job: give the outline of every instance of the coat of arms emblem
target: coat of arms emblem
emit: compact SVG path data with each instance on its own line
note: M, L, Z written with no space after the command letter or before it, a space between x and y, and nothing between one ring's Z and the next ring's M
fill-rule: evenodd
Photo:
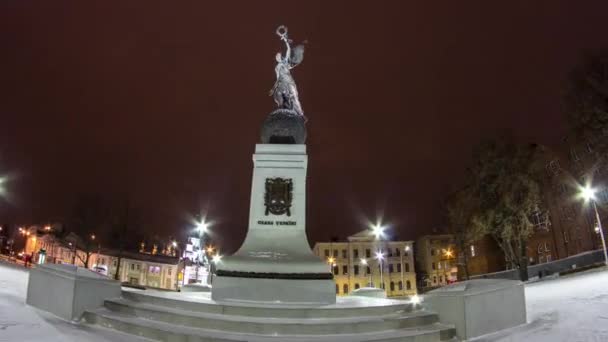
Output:
M268 216L270 212L275 215L280 215L285 214L291 216L292 189L293 187L292 180L278 177L276 178L266 178L265 187L265 208L266 206L265 215Z

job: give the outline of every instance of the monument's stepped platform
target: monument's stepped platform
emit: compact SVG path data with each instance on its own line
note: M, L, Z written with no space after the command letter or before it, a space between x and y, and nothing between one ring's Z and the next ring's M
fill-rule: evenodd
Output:
M414 341L419 342L454 341L454 328L438 323L437 315L408 302L373 298L353 297L340 298L336 304L322 306L288 305L261 303L218 303L210 299L208 293L180 293L153 291L124 290L122 298L107 300L104 308L84 313L87 322L159 341L183 342L214 341L388 341Z

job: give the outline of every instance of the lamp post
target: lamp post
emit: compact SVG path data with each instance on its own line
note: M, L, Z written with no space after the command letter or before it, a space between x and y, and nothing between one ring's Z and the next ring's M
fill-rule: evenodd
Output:
M581 189L581 195L586 201L590 201L592 202L595 214L597 225L602 243L604 255L605 263L608 267L608 254L604 235L600 217L597 207L595 195L596 190L588 185Z
M361 257L360 262L361 265L366 267L366 272L367 270L368 264L367 259ZM369 278L368 286L370 287L373 287L371 271L371 268L369 274L368 272Z
M385 288L383 280L383 263L384 255L381 248L379 248L376 253L376 258L379 262L380 272L380 279L381 285L380 287L384 290L386 289ZM379 222L371 227L372 229L372 233L375 237L375 241L381 240L384 236L384 232L385 228L386 227L382 226Z
M382 251L380 250L376 252L376 259L380 260L379 261L380 273L380 277L381 287L384 291L385 289L385 288L383 280L383 263L384 255Z

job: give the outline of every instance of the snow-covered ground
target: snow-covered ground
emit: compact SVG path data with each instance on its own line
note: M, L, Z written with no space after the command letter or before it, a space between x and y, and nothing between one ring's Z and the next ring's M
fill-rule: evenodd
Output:
M496 341L505 342L515 341L554 342L558 341L571 342L608 342L608 272L605 268L601 271L595 270L540 282L526 284L526 293L527 320L529 324L497 333L491 336L476 339L476 342Z
M142 342L147 340L101 328L70 323L62 320L52 315L37 310L25 304L25 300L29 272L21 266L0 262L0 342L36 342L40 341L49 342L126 342L135 341Z
M593 342L608 341L608 270L580 274L526 285L526 294L528 318L529 324L475 340L484 342L497 341L503 342L514 341L544 341ZM148 341L101 328L69 323L25 305L28 272L19 266L8 265L0 262L0 342L17 341L74 342L78 341L107 342Z

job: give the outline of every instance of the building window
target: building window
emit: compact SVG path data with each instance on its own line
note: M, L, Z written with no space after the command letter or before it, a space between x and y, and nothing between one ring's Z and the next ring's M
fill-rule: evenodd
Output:
M400 263L398 264L397 265L397 272L400 273L402 272L402 267Z
M407 290L411 290L411 283L408 279L406 282L406 288Z
M436 269L436 265L433 261L432 266L432 270L435 270Z
M539 210L537 210L532 213L531 218L531 222L533 225L535 230L540 231L544 231L548 230L548 220L547 215L545 215Z
M398 288L399 290L403 290L403 285L402 281L399 281L398 284Z
M336 290L336 294L339 294L339 286L337 283L335 286Z
M347 275L348 273L348 267L347 265L343 265L342 268L342 273L343 275Z
M435 250L433 249L431 249L431 256L434 256L435 254Z
M437 282L437 277L435 276L433 276L433 284L436 284Z
M355 290L360 288L360 287L359 283L355 283L354 287L355 289Z
M388 257L392 257L393 255L392 250L391 248L387 248L387 253Z
M409 249L410 249L409 245L406 245L404 253L404 257L405 255L406 257L409 256Z
M442 269L442 263L440 262L439 261L437 267L438 265L438 269Z
M136 268L139 272L140 268L140 264L137 264L136 267Z
M135 264L132 264L131 262L130 267L130 268L132 271L135 270Z
M334 275L338 275L339 274L339 270L338 266L333 266L333 271Z
M347 259L348 258L347 251L348 250L344 249L342 251L342 257L343 259Z
M358 249L354 249L353 252L353 257L356 259L360 258L359 257L359 253Z
M409 263L405 263L405 272L410 272Z
M366 257L366 258L370 258L371 257L371 253L370 249L366 249L365 253Z
M561 168L558 160L556 159L549 162L546 167L549 174L549 175L554 176L558 175L561 172Z
M348 294L349 290L349 288L348 284L344 284L343 287L343 294Z
M168 272L167 270L168 274L168 276L171 276L172 270L171 268L168 268Z
M324 252L326 258L328 258L330 255L330 251L327 249L325 249Z
M366 269L366 275L367 275L371 274L371 270L370 266L367 266Z
M338 250L334 250L333 252L333 256L334 258L338 258Z
M580 160L580 159L576 150L576 148L571 148L570 151L570 157L573 162L579 162Z
M389 264L388 266L389 273L394 273L394 271L393 264Z
M395 291L395 286L394 282L391 281L390 284L390 291Z
M476 255L475 247L474 245L470 245L470 251L471 257L475 257Z
M354 273L355 277L357 275L359 275L359 265L355 265L353 266L354 268Z
M400 252L400 248L396 248L395 251L395 255L398 257L400 257L401 253Z
M113 262L113 266L116 267L117 266L117 262L115 259Z
M440 275L439 278L439 282L442 283L443 281L443 276Z
M570 206L563 206L561 212L562 220L565 221L570 221L574 219L575 213L574 209Z

